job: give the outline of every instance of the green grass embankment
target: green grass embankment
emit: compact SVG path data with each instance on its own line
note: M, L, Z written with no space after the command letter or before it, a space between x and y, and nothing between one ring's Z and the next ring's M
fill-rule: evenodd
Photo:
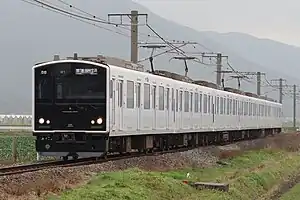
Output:
M168 199L189 200L203 199L208 200L216 199L225 200L232 200L237 199L248 200L268 198L278 187L283 180L294 174L300 173L300 155L282 151L266 150L248 152L241 156L231 159L225 160L229 165L202 169L188 169L166 172L148 172L137 169L131 169L119 172L103 173L96 176L86 185L73 190L66 191L59 197L52 197L49 199L63 199L82 200L87 199L91 200L96 199L115 200L119 199L150 200ZM191 181L226 182L230 183L229 192L223 192L208 190L198 190L182 183L185 178L189 171Z

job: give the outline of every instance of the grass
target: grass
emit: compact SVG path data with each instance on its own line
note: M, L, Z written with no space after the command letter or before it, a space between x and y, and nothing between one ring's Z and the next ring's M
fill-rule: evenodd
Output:
M280 199L281 200L295 200L300 199L300 184L298 184L293 187L293 188L283 195L282 196Z
M146 200L172 199L188 200L201 199L210 200L214 199L227 200L239 199L248 200L268 198L281 181L291 175L300 171L300 155L295 154L282 151L268 150L262 150L258 151L251 151L241 156L225 161L229 163L227 166L219 166L203 169L188 169L166 172L148 172L137 169L130 169L123 171L97 174L89 183L76 189L63 192L59 197L51 196L50 199L63 199L67 200L86 199L96 199L115 200L119 199ZM190 179L194 181L227 182L230 184L228 193L209 190L197 190L181 182L186 179L187 171L191 174Z

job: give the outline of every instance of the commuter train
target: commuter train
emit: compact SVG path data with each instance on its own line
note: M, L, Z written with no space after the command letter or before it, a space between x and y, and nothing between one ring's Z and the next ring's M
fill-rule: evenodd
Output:
M218 88L201 81L194 81L186 77L164 71L145 71L142 66L116 58L100 56L94 57L72 57L61 60L56 56L55 60L37 64L33 68L33 103L32 110L33 118L32 122L33 134L36 138L36 151L41 156L54 156L66 159L70 156L76 159L80 157L99 157L111 152L126 153L133 151L148 152L176 148L184 146L197 146L232 142L237 140L250 139L281 132L282 122L282 105L272 100L228 88Z

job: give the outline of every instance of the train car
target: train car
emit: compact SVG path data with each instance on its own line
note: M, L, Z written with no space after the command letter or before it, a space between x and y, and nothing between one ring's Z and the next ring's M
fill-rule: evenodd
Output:
M110 152L124 153L136 150L146 152L188 146L197 146L236 141L237 140L255 138L270 134L280 133L282 124L282 105L276 102L243 94L231 92L216 88L204 86L198 82L172 73L164 73L158 72L154 73L146 72L143 67L121 59L100 56L96 57L69 58L37 64L33 68L33 133L36 137L36 151L43 156L57 156L67 159L69 155L74 158L83 157L97 157Z

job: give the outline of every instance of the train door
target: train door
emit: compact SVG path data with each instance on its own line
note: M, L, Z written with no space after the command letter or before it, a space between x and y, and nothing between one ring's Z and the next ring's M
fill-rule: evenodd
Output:
M166 129L169 129L170 127L170 88L166 88L166 107L165 111L166 121Z
M136 83L136 103L137 119L137 130L140 130L141 128L142 121L141 106L141 83Z
M124 106L123 95L124 87L123 80L118 80L117 83L117 92L118 104L117 109L116 116L118 116L118 123L117 125L119 130L123 130L123 110Z
M157 100L156 102L156 92L157 94L156 89L157 87L154 85L152 85L152 106L153 114L152 125L152 129L156 129L156 115L157 111L156 104Z

